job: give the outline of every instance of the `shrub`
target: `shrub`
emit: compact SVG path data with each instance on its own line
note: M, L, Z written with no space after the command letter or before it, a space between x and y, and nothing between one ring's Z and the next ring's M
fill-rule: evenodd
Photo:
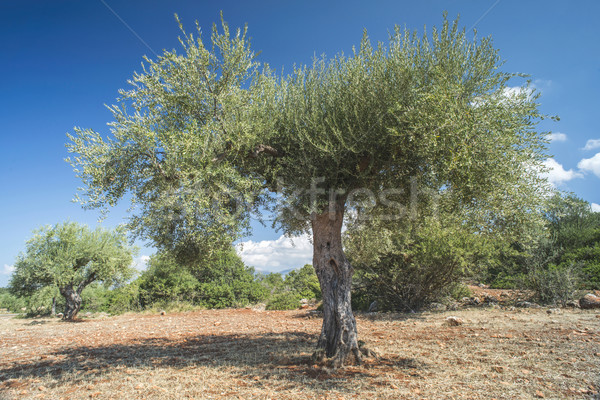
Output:
M267 304L266 307L267 310L289 310L296 309L300 307L300 301L301 297L297 293L291 292L284 292L274 296Z
M546 304L560 304L564 306L568 301L573 299L575 292L580 285L581 281L580 265L571 264L573 265L559 267L552 265L547 269L537 269L529 273L528 277L528 285L536 294L540 302Z
M26 298L27 302L27 316L46 315L50 315L52 310L53 297L56 302L56 313L64 311L65 303L64 299L60 294L57 287L53 286L46 286L33 293L28 297Z
M9 293L8 289L0 288L0 308L4 308L13 313L21 313L22 311L21 309L26 307L27 303L26 299L22 297L18 297L10 293Z
M460 300L465 297L471 297L473 294L471 290L470 290L468 286L462 283L453 283L455 284L451 284L448 290L449 293L448 293L451 298L455 300Z
M158 302L162 303L188 301L193 303L196 299L197 289L199 282L187 268L177 264L173 258L165 254L158 254L152 256L148 264L148 269L144 271L137 281L139 288L139 296L140 304L144 307L148 307Z
M105 311L109 312L111 314L115 315L130 311L141 311L142 308L140 298L139 282L137 280L127 285L113 289L110 293Z
M289 272L285 278L284 283L288 290L297 294L301 298L320 300L322 295L318 278L311 264L305 264L302 268L295 270Z
M106 311L108 307L109 299L111 295L111 291L103 285L96 283L92 283L82 291L82 304L81 311L94 313L99 312Z
M441 221L435 218L423 218L417 221L409 221L405 224L391 225L380 224L350 229L347 235L347 253L356 270L353 295L353 306L360 310L366 310L373 301L377 301L379 310L415 311L450 294L454 285L485 261L494 250L483 235L475 235L458 221Z

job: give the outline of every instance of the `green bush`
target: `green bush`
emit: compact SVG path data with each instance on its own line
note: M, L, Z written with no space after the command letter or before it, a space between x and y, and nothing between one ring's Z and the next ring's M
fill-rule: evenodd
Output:
M56 300L56 312L58 313L63 312L65 305L64 299L60 294L57 287L53 286L47 286L41 288L26 298L27 302L27 317L35 316L39 315L46 316L51 314L53 298Z
M448 289L449 295L452 299L456 300L460 300L465 297L471 297L473 294L471 290L470 290L468 286L462 283L455 283L450 285Z
M111 291L103 285L96 283L92 283L84 289L81 295L82 297L82 301L81 312L90 312L94 313L107 311L109 302L109 299L111 295Z
M288 290L297 294L300 298L321 300L322 295L318 278L311 264L305 264L302 268L295 270L289 272L285 278L284 283Z
M544 304L550 304L554 305L559 304L564 306L568 301L573 299L576 291L580 285L581 281L581 266L573 265L559 267L551 265L550 268L534 270L527 276L528 280L528 286L535 291L539 301Z
M136 282L139 289L139 300L142 307L150 307L154 304L160 302L162 303L187 301L193 303L196 301L197 289L199 283L190 270L182 266L177 264L173 258L166 254L158 254L151 257L147 268Z
M476 235L456 221L441 221L434 218L423 218L418 221L407 222L404 226L385 226L384 224L351 228L348 233L346 243L348 249L347 253L356 270L354 282L353 305L357 310L367 310L373 301L377 301L379 310L415 311L434 301L438 301L450 294L457 283L481 263L492 253L493 249L482 235Z
M111 289L105 311L115 315L131 311L141 311L142 309L140 298L139 282L137 280L129 284L112 290Z
M266 307L267 310L289 310L296 309L300 307L300 301L301 297L297 293L291 292L284 292L274 296L267 304Z
M22 308L26 308L27 304L26 299L22 297L18 297L12 294L6 288L0 288L0 308L4 308L13 313L23 313Z
M168 254L159 254L152 257L149 263L149 268L138 278L140 306L144 308L148 308L158 304L164 307L170 303L176 304L185 303L206 308L216 308L239 307L263 301L269 294L269 290L255 274L253 268L246 267L233 248L228 251L218 253L209 260L204 260L201 264L185 265L178 264L175 258Z

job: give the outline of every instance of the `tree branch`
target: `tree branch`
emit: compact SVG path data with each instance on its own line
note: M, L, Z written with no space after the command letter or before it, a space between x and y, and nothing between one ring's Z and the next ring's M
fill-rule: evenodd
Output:
M77 288L77 293L80 294L81 294L82 290L91 283L96 280L96 276L95 272L92 272L89 276L80 283L79 284Z
M282 157L285 155L273 147L268 145L258 144L253 150L248 153L248 157L253 158L257 158L260 154L265 153L274 157ZM222 160L228 155L228 150L232 148L231 142L228 142L226 150L218 155L212 159L213 162L217 162Z
M254 150L250 152L249 156L252 158L257 158L261 153L265 153L270 155L274 157L281 157L284 155L276 149L270 146L262 144L258 144L260 145L255 146Z

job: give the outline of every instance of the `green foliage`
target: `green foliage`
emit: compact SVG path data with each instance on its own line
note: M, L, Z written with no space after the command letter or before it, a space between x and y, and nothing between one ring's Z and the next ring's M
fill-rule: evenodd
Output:
M527 276L528 282L528 287L535 291L540 302L547 304L560 305L565 306L568 301L573 299L575 292L579 288L581 281L581 268L577 265L572 265L561 267L550 265L548 268L531 270Z
M589 203L571 194L556 193L551 199L545 215L548 221L550 234L557 253L552 262L564 270L577 269L581 277L583 286L588 289L600 289L600 213L592 212Z
M0 308L4 308L13 313L21 313L22 311L21 309L26 307L27 304L25 299L21 297L18 297L9 292L8 288L0 288Z
M281 293L276 295L267 303L266 308L268 310L287 310L298 309L300 305L300 301L301 297L298 293L288 291Z
M270 295L284 290L284 280L283 276L279 273L274 273L262 274L257 274L256 280L262 284Z
M177 264L173 258L165 254L158 254L151 257L148 263L148 269L142 273L140 277L136 282L139 287L139 294L142 307L147 307L159 301L165 303L187 301L194 303L196 299L197 293L196 289L199 283L189 270Z
M126 285L120 286L113 289L111 291L104 311L114 315L132 311L141 311L142 307L140 297L139 281L137 280Z
M259 277L260 281L269 291L270 297L267 303L266 308L270 310L282 310L297 309L300 305L300 300L305 299L309 300L313 299L317 300L321 299L321 291L318 278L311 264L306 264L301 268L291 271L284 277L278 273L272 273Z
M51 314L53 298L56 302L56 312L61 312L65 304L64 300L60 295L58 288L54 286L45 286L28 296L23 297L27 304L27 308L26 315L30 317L40 315L46 316Z
M545 134L534 130L542 116L538 111L538 94L528 85L508 91L522 75L501 72L502 60L489 38L470 40L457 23L444 19L442 27L422 37L396 26L386 43L372 44L366 34L352 54L314 60L313 65L295 67L288 76L279 76L266 66L260 70L244 30L232 35L224 20L220 30L214 27L207 46L200 37L182 33L183 52L167 51L155 60L147 59L142 73L133 76L131 89L120 91L119 105L110 107L114 119L108 139L89 129L76 129L69 142L70 162L84 185L82 204L105 209L129 195L137 211L129 222L135 235L152 240L161 251L171 251L187 264L210 259L248 229L251 213L269 205L277 214L277 222L288 234L309 229L311 213L328 210L328 189L341 193L341 199L352 198L353 190L393 190L399 199L386 203L394 214L402 213L398 201L410 198L409 187L413 179L421 188L445 194L457 209L469 213L483 231L501 230L510 231L528 224L547 187L538 175L547 156ZM309 189L317 183L326 195L315 198ZM270 197L269 190L276 190L280 196Z
M33 237L27 241L25 252L19 255L15 264L15 271L11 277L10 288L13 293L19 295L31 295L43 288L52 286L59 288L68 286L82 289L93 282L100 281L110 284L122 282L130 278L134 272L131 267L133 250L127 244L127 238L122 230L111 231L100 228L93 230L73 222L66 223L43 227L36 231Z
M73 156L69 161L86 187L82 201L86 206L103 208L114 205L129 192L138 212L130 220L129 226L134 235L152 240L161 252L171 252L183 263L197 263L200 259L209 260L220 251L227 250L231 243L248 229L250 212L260 206L262 182L223 158L225 153L238 154L241 146L246 146L252 129L247 111L252 104L251 91L243 89L248 83L253 88L258 65L255 61L245 29L232 34L223 20L220 33L215 25L210 36L211 45L204 46L199 26L197 37L183 33L181 40L183 54L168 50L155 61L147 59L142 73L133 75L131 90L120 90L119 105L109 107L115 120L111 125L111 137L107 140L92 130L76 129L68 147Z
M443 296L457 293L459 280L479 268L490 258L494 251L489 238L484 235L475 233L459 219L446 215L445 218L422 217L417 220L407 220L402 223L385 223L381 221L372 221L369 225L351 226L346 235L347 252L357 271L355 277L354 306L364 310L368 309L371 302L376 301L379 309L396 310L417 310L432 301L438 300Z
M453 284L449 285L448 292L450 297L455 300L460 300L465 297L471 297L473 294L471 290L470 290L468 286L460 282L454 282Z
M510 247L504 248L499 257L499 262L488 270L487 280L492 283L492 287L503 288L528 288L534 290L540 302L551 304L563 304L572 299L578 289L600 289L600 214L592 212L589 203L569 193L556 192L546 200L542 215L545 220L545 229L533 232L529 241L517 241L512 243Z
M188 265L178 264L175 258L171 255L163 253L152 257L149 263L149 267L138 280L141 307L149 307L155 304L163 304L185 302L194 305L210 308L219 308L243 306L261 301L267 297L267 289L255 277L253 269L246 267L231 247L228 251L216 253L211 261L204 264Z
M303 298L308 300L313 299L320 300L322 296L318 278L312 265L308 264L299 269L290 271L285 278L284 284L290 292L297 294L301 300Z

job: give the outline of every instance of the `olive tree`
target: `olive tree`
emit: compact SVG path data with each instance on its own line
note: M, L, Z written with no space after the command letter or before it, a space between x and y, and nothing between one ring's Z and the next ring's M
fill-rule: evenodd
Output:
M454 200L454 207L475 216L481 230L517 225L529 216L545 185L537 176L545 158L544 134L535 131L540 116L536 93L527 85L510 90L508 81L521 76L500 71L502 62L490 38L470 39L459 26L444 19L442 27L423 37L396 27L386 43L372 45L365 32L359 48L348 55L317 59L311 65L295 67L289 75L278 76L267 65L259 66L244 29L232 34L224 21L220 30L213 26L209 47L204 45L200 35L185 34L180 40L184 52L167 51L155 60L146 59L143 71L134 75L130 90L121 90L118 105L109 107L114 117L108 137L94 130L76 128L67 147L73 155L69 160L85 185L81 201L88 207L105 208L129 197L134 206L129 225L135 234L153 240L157 246L191 258L203 255L247 232L249 218L268 207L276 212L276 224L288 234L311 232L314 248L313 263L322 289L324 318L316 355L339 367L350 357L360 362L361 356L350 298L353 268L344 254L341 231L348 209L360 214L373 202L386 209L388 219L408 211L407 203L419 200L419 192L442 192Z
M37 230L32 238L27 241L25 252L18 256L10 283L11 292L22 295L30 295L46 287L57 287L61 295L65 298L66 304L63 320L73 320L79 312L82 300L81 295L84 288L93 282L100 281L110 284L120 282L131 277L134 271L131 265L134 250L127 243L126 235L120 230L91 229L84 225L80 225L74 222L66 222L52 226L46 226Z

